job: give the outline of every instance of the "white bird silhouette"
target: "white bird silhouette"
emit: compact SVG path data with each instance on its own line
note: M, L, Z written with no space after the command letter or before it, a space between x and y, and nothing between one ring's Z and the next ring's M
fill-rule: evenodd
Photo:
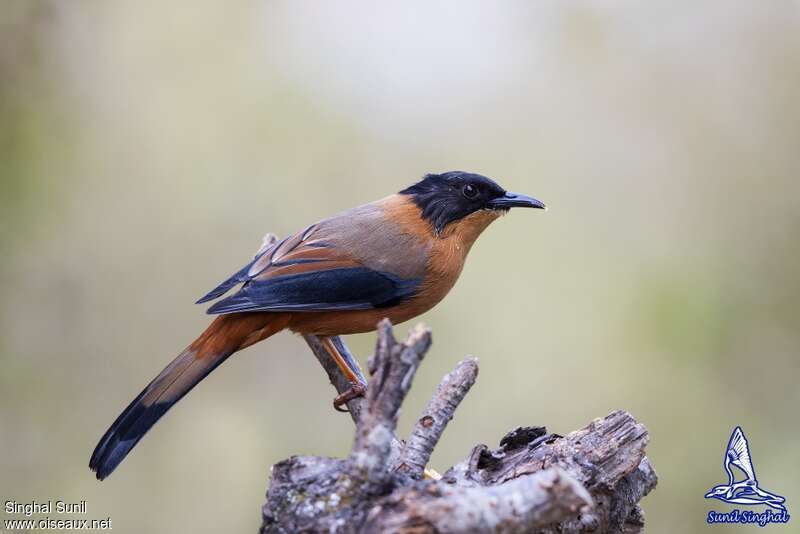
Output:
M785 498L759 488L751 458L748 442L741 428L737 426L731 435L725 454L724 466L729 478L728 484L716 485L704 497L709 498L716 498L728 503L735 504L758 505L763 504L779 510L785 510ZM737 483L731 465L740 469L747 477Z

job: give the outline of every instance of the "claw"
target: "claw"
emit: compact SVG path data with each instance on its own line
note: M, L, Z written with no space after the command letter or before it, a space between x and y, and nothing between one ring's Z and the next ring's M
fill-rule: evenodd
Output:
M341 407L351 400L363 396L366 391L366 386L359 382L351 382L350 388L336 397L333 401L333 406L336 411L346 413L350 411L348 409L344 409Z

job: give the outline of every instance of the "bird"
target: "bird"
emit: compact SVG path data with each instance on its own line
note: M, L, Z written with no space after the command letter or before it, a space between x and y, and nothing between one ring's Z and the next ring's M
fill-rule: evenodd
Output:
M715 486L706 494L704 498L715 498L731 504L739 504L756 505L763 504L779 510L785 510L785 498L764 490L759 487L751 457L749 444L741 428L737 425L732 433L727 446L724 462L724 467L729 479L728 483ZM735 476L731 466L735 466L745 474L746 478L735 483Z
M206 313L217 316L203 332L145 387L105 432L91 456L89 467L100 481L109 476L147 432L178 401L232 354L285 330L319 336L323 346L351 383L351 389L334 399L335 409L364 392L365 386L334 344L334 336L373 331L384 317L396 325L420 315L439 303L457 282L468 254L478 236L494 221L514 207L546 209L545 204L533 197L509 192L493 180L479 174L460 171L428 174L400 192L324 219L280 241L266 243L251 261L196 302L203 303L216 300ZM238 285L238 291L221 298Z

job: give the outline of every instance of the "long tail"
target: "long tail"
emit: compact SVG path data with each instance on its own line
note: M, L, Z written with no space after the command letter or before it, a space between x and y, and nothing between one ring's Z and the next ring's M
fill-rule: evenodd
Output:
M281 314L254 313L218 316L201 335L169 364L125 409L101 438L92 455L89 465L99 480L106 478L118 466L131 450L156 422L176 403L198 383L233 353L276 333L284 328L288 318Z

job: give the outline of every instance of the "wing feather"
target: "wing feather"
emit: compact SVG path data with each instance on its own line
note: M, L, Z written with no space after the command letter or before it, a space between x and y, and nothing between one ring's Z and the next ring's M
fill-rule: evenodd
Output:
M383 273L362 267L318 270L269 278L262 281L256 280L250 281L237 293L218 302L209 308L208 313L217 314L250 311L310 311L361 310L391 306L400 302L414 294L418 282L405 280L387 273Z
M199 300L205 302L219 297L239 283L244 283L238 292L217 302L208 309L209 314L264 311L311 311L360 310L393 306L415 295L421 279L402 277L382 269L372 268L348 253L346 244L339 235L326 230L324 222L312 226L279 242L265 250L251 262ZM341 228L340 224L333 227Z

